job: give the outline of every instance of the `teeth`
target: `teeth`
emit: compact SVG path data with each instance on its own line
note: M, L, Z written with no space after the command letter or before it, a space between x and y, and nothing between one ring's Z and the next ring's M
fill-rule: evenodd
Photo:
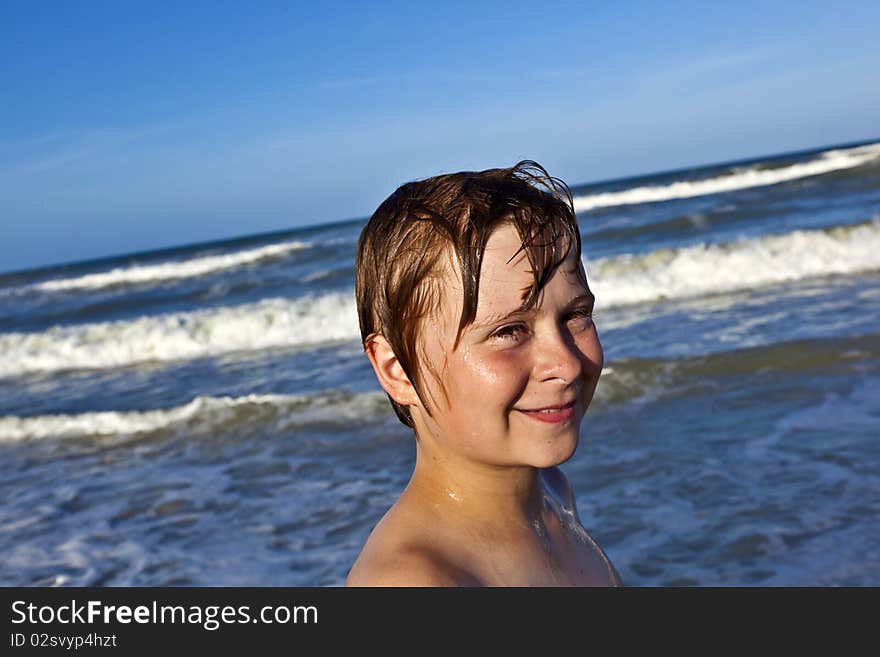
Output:
M569 408L570 408L571 404L560 407L556 407L543 409L529 410L523 411L530 413L547 413L560 412Z

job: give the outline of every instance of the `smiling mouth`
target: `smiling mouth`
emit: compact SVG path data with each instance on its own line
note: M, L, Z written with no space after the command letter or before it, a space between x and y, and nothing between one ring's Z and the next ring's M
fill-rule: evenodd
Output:
M561 406L548 407L534 410L516 409L526 416L539 421L554 423L564 422L573 418L575 414L574 411L575 402L573 401Z

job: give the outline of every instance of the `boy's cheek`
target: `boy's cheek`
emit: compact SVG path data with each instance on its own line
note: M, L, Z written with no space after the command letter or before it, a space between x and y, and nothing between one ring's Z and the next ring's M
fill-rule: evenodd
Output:
M592 336L579 343L578 346L583 357L585 368L589 374L595 374L597 377L604 365L604 350L597 336Z
M470 362L470 368L475 376L480 379L483 383L502 383L521 373L524 369L521 363L514 357L504 352L499 352L488 356L477 358L472 358Z

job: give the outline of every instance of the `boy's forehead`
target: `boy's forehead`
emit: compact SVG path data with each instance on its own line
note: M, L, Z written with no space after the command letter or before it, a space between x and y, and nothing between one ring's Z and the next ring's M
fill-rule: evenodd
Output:
M480 291L474 324L480 324L520 310L525 300L535 284L535 279L527 256L520 254L517 259L509 263L499 262L495 269L485 268L481 274ZM553 273L552 277L561 276L564 280L564 287L557 289L578 288L578 294L582 293L584 286L580 271L582 265L574 250L570 250L565 259ZM538 292L537 307L542 306L546 287Z
M484 252L481 274L481 283L501 280L533 278L533 272L526 252L516 231L512 227L507 230L495 232L488 241Z
M506 290L521 301L534 282L534 273L526 250L518 233L512 225L507 225L492 233L486 247L481 273L481 293L483 288L492 285L496 287L495 292L501 297ZM565 259L560 265L558 271L577 276L581 264L575 248L569 248ZM559 237L558 245L563 248L565 238Z
M518 233L512 225L508 224L500 227L493 232L485 246L481 268L476 313L473 324L478 324L488 319L517 310L534 284L534 276L529 258ZM462 273L460 265L451 248L446 250L442 268L442 283L439 287L440 293L440 305L444 316L457 327L463 303ZM575 249L571 249L557 271L574 284L581 285L578 271L581 264Z
M484 289L499 283L517 283L525 286L534 280L530 262L518 234L512 226L495 229L484 248L480 272L479 301L481 305ZM463 294L461 266L451 248L446 248L442 259L441 274L442 280L441 293L444 298L450 296L461 301ZM521 289L515 289L513 296L519 296Z
M472 328L519 310L535 282L529 257L515 228L509 224L498 227L490 236L483 251L476 311ZM457 333L464 300L464 291L462 285L462 268L452 247L444 249L437 272L437 304L433 319L444 334L448 333L453 336ZM583 266L575 249L570 249L557 271L573 284L582 287L584 283L578 270Z
M512 258L515 250L499 248L492 252L487 249L482 266L476 312L475 323L479 323L488 316L493 316L501 312L511 312L522 304L534 284L534 274L526 253L522 251Z
M497 230L485 247L480 273L475 322L488 314L496 313L503 307L515 307L521 303L523 291L527 290L534 280L527 254L523 250L510 260L522 244L518 241L513 245L507 240L502 242L493 239ZM464 302L464 292L462 282L462 268L452 248L446 248L440 260L436 289L438 294L436 312L433 319L439 322L438 328L445 334L454 335L457 331Z

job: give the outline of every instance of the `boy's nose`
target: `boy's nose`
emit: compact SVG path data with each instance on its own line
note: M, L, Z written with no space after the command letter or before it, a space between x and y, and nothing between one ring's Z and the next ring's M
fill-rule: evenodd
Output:
M570 334L556 330L546 333L538 342L536 365L536 373L541 381L558 379L567 385L581 377L583 369L583 355Z

